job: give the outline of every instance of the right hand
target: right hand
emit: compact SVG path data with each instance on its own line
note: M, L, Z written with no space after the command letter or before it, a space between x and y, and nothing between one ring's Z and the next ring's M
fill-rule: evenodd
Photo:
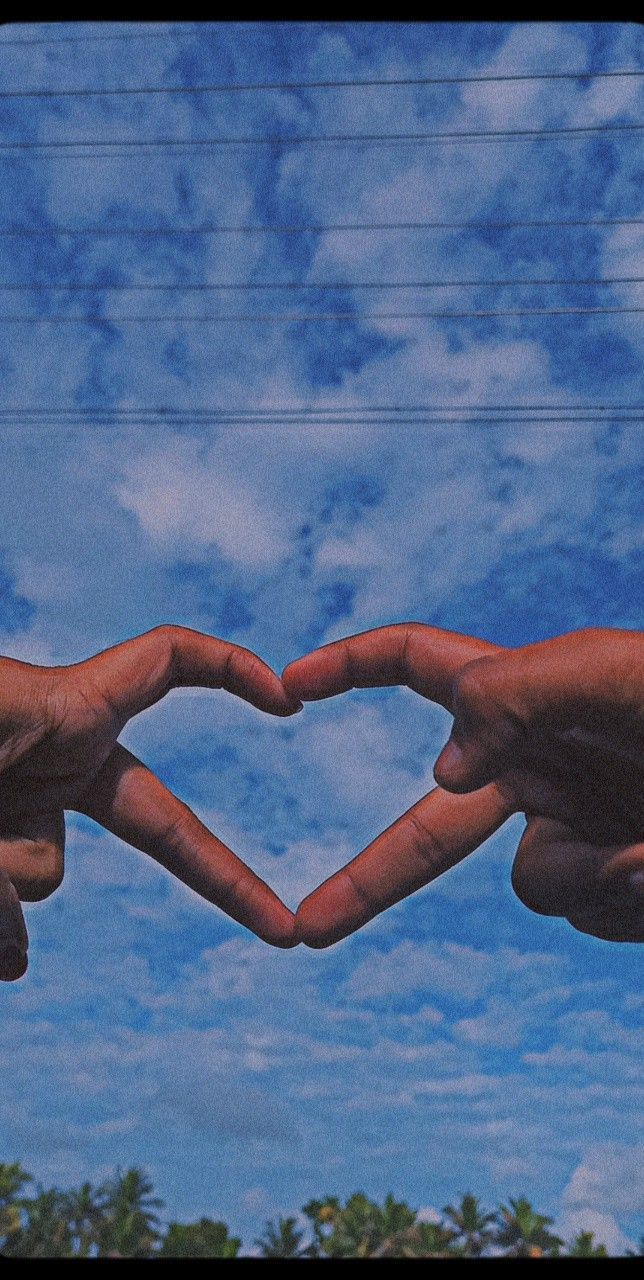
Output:
M354 931L389 906L436 878L470 853L514 812L524 812L528 824L516 852L512 880L519 899L537 913L566 917L576 929L610 941L644 941L644 668L644 635L633 631L587 629L513 651L427 625L410 623L381 628L332 643L290 664L282 675L284 686L294 699L317 700L355 688L403 684L452 711L455 717L451 738L434 766L438 786L302 903L297 914L298 936L310 946L327 946Z

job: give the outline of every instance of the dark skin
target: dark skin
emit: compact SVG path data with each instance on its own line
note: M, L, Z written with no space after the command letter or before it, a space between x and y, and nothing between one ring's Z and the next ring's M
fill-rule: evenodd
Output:
M298 937L311 947L325 947L354 931L386 908L436 878L476 848L514 812L524 813L528 821L514 860L512 882L517 895L533 912L565 918L578 930L609 941L644 941L644 634L627 630L588 629L510 651L473 638L414 623L381 628L330 644L289 665L281 678L289 694L308 702L357 688L403 684L447 708L455 717L450 739L433 770L438 786L300 904L297 914Z
M163 626L72 666L45 668L0 658L0 979L19 979L27 968L27 937L20 902L44 899L58 887L63 876L64 809L80 811L152 857L208 900L273 945L325 947L346 936L388 907L436 878L479 846L515 812L525 813L528 822L514 861L513 886L523 902L537 913L563 916L579 930L610 941L644 941L644 636L639 632L589 629L513 651L418 623L381 628L328 645L289 665L280 680L257 656L237 646L181 627ZM178 686L224 688L272 715L287 716L299 710L301 700L316 700L355 688L403 684L454 713L452 734L435 767L436 787L300 905L296 916L142 764L116 741L125 722Z
M299 709L299 704L287 696L276 674L250 651L185 628L163 626L68 667L40 667L0 658L0 979L13 980L22 976L27 966L27 934L19 901L36 901L51 895L63 879L64 810L74 810L90 817L133 846L149 854L181 880L273 946L295 946L294 917L270 888L198 821L195 815L116 739L129 719L176 687L224 688L272 715L287 716Z

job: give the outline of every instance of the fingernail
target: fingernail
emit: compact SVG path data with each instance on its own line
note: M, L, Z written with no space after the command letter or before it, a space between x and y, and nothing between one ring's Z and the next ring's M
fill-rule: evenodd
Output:
M639 870L634 872L633 872L629 878L629 885L636 895L644 898L644 870Z
M26 964L27 958L25 952L21 950L18 946L12 944L5 947L0 950L0 980L12 980L22 975L26 968Z

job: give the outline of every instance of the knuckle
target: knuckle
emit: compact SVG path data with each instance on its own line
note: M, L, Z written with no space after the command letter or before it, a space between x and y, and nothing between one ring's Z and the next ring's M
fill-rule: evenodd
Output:
M451 852L446 842L444 842L435 830L431 829L422 822L418 815L412 812L408 815L406 827L407 831L411 837L414 851L420 860L428 864L435 864L448 863Z
M154 651L154 669L160 681L170 687L176 682L180 683L181 676L180 665L180 649L182 637L182 628L174 624L165 623L154 628L147 634L153 639Z
M480 658L468 663L457 675L454 682L454 705L457 710L464 712L478 719L486 716L490 709L491 703L491 683L489 665L489 658Z
M224 678L228 684L234 687L246 685L254 680L263 669L263 664L260 658L249 650L236 646L231 646L225 658L224 671Z
M175 648L180 638L181 628L174 624L165 623L167 624L161 624L152 630L150 634L154 637L156 643L167 657L169 661L174 654Z
M167 848L174 851L179 849L183 846L186 833L193 817L189 809L182 810L172 815L162 827L159 833L159 841Z
M168 623L162 623L151 629L150 635L151 634L161 639L172 639L176 632L177 632L181 629L176 624Z
M607 639L610 634L609 630L596 626L589 626L578 629L569 634L574 638L578 638L593 643Z

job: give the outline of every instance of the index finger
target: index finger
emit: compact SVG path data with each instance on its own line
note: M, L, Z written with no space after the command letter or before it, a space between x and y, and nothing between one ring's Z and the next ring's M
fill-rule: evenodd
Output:
M110 648L76 666L124 722L161 699L174 687L224 688L263 710L276 715L287 716L300 709L300 704L286 693L279 677L257 655L238 645L183 627L169 625L159 627Z
M403 685L451 710L453 682L460 671L468 662L503 651L501 647L476 638L418 623L402 623L383 627L350 636L322 647L288 665L281 676L284 687L293 699L318 700L356 688Z
M262 939L280 947L296 946L293 914L263 880L201 823L194 813L167 788L145 765L118 743L85 794L74 806L128 843L149 855L204 898L250 929Z
M411 808L379 836L360 854L305 899L296 913L296 937L311 947L318 948L329 946L355 931L384 910L428 884L464 858L501 826L516 808L496 784L491 784L475 793L455 795L436 788Z

